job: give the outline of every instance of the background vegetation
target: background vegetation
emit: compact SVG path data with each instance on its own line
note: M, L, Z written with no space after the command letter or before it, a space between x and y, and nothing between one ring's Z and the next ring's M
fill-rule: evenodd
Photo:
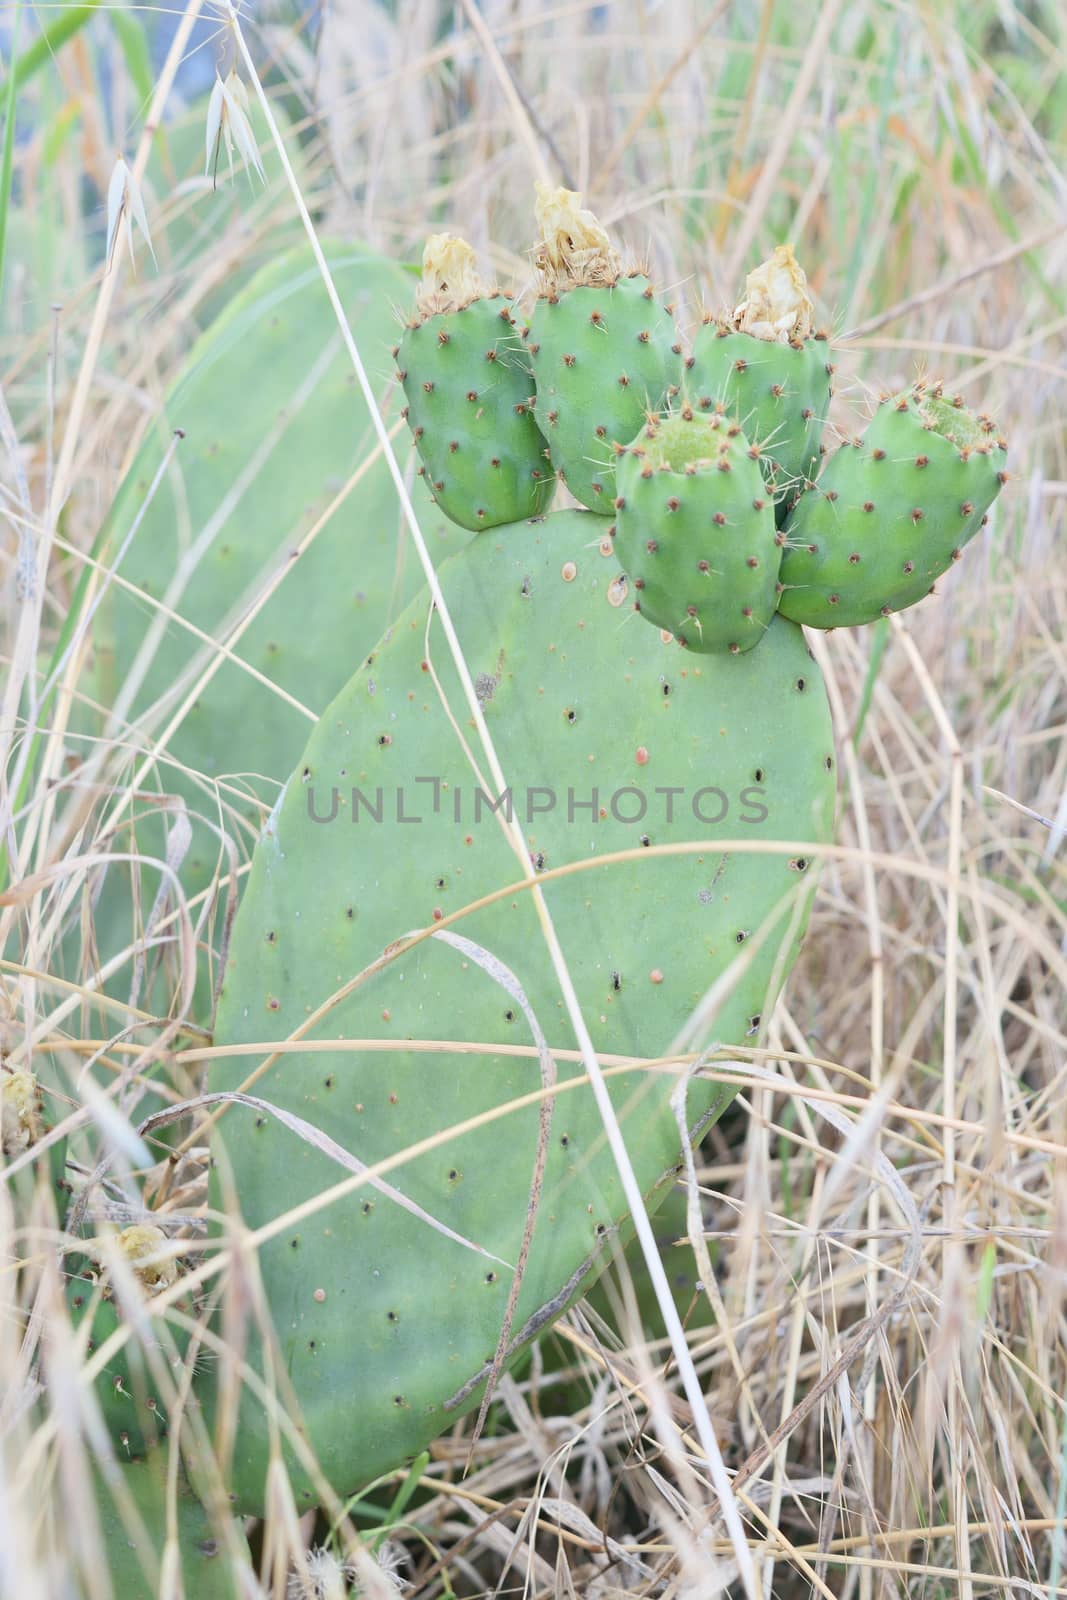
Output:
M3 296L0 318L4 709L0 823L9 870L0 910L0 1041L15 1065L51 1054L78 1085L89 1057L118 1068L139 1051L204 1048L205 1040L98 1006L89 972L70 972L61 952L72 925L92 948L94 868L115 843L104 819L136 769L139 729L121 725L95 757L91 789L75 777L89 753L66 646L86 618L80 583L119 483L197 337L254 268L302 237L302 224L254 90L249 114L265 177L203 177L206 96L248 45L318 231L416 261L426 232L451 224L471 237L506 282L528 278L533 178L544 171L582 190L615 233L647 256L690 320L733 299L745 272L780 239L793 241L836 343L835 426L855 432L871 396L927 370L995 414L1010 442L1012 478L988 530L924 606L875 629L820 638L842 753L841 853L824 868L805 952L780 1004L763 1066L699 1155L698 1199L710 1261L688 1238L684 1191L660 1229L767 1597L1067 1595L1067 1080L1065 1076L1067 612L1067 13L1051 0L542 1L341 0L300 13L275 0L240 15L193 0L184 12L108 5L9 7L4 11ZM436 1446L417 1481L399 1473L353 1512L377 1559L361 1576L365 1592L622 1596L738 1593L726 1542L636 1263L620 1262L605 1289L546 1338L528 1369L505 1382L466 1476L469 1422ZM15 1259L38 1271L56 1239L8 1240L1 1338L0 1575L19 1597L56 1595L59 1570L94 1596L109 1594L84 1462L93 1445L91 1389L70 1368L40 1439L24 1423L41 1323L15 1293ZM192 1238L204 1200L202 1150L192 1151L166 1204ZM291 1553L323 1533L297 1524L252 1529L254 1550L273 1552L276 1593ZM156 876L132 892L125 958L131 972ZM119 198L136 224L139 194L152 242L115 240ZM664 1455L648 1422L652 1406L667 1406L680 1442ZM362 349L384 382L392 328ZM57 668L68 693L38 696ZM131 185L111 187L120 154Z

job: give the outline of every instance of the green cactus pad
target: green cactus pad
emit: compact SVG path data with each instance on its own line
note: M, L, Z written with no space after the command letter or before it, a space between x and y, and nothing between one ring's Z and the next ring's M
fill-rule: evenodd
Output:
M459 310L441 312L405 329L397 354L411 425L422 462L419 473L427 478L438 506L458 525L476 531L542 513L556 488L544 441L534 420L533 387L528 358L512 318L509 300L500 294L472 301Z
M144 785L180 797L192 824L192 839L179 871L185 893L196 897L229 862L217 832L220 821L242 856L250 847L308 733L308 715L318 715L418 586L420 570L317 268L303 246L262 270L194 346L187 366L122 482L94 556L109 564L132 528L137 528L93 622L94 656L87 690L95 703L111 707L128 690L136 661L154 627L159 640L118 733L136 751L158 736L202 672L217 665L168 741L166 756ZM404 269L358 247L327 244L328 261L354 333L373 372L389 362L386 335L395 303L410 291ZM93 914L94 945L83 953L77 936L67 941L63 975L74 978L129 944L142 930L160 878L147 868L135 894L128 865L111 866ZM253 676L178 621L164 621L147 600L165 598L184 564L189 575L172 600L176 614L212 639L224 638L274 573L283 578L234 647L235 656L261 676ZM113 835L113 849L167 859L161 815L142 798ZM148 963L162 962L162 980L142 987L141 1003L166 1016L177 984L172 923ZM462 545L468 537L440 514L417 483L414 500L436 560ZM297 560L297 547L356 469L368 462L357 485ZM203 961L196 1017L210 1020L214 968L210 957ZM172 439L171 428L185 432L146 510L146 496ZM123 1000L130 994L130 965L109 986ZM218 925L213 917L201 933L201 950L211 948Z
M111 1483L103 1466L94 1473L99 1524L107 1559L109 1591L122 1600L159 1600L161 1568L168 1539L176 1537L177 1570L170 1573L177 1586L172 1592L200 1600L233 1600L252 1592L254 1568L242 1525L234 1519L221 1529L192 1494L179 1474L174 1525L170 1522L167 1456L164 1451L154 1451L149 1459L116 1465ZM142 1525L140 1530L126 1526L120 1507L119 1488L128 1496Z
M775 612L780 555L771 500L760 471L759 454L735 423L722 415L694 416L689 406L680 413L650 422L620 458L617 471L615 551L634 586L634 608L656 627L669 630L684 644L701 653L749 651L762 640Z
M862 438L842 446L828 462L816 485L802 496L785 525L787 541L781 568L780 612L794 621L824 628L862 624L912 605L924 597L983 524L986 513L1006 476L1001 467L1006 447L988 418L972 416L961 404L945 401L938 391L919 387L883 402Z
M165 1394L160 1393L153 1361L164 1365L174 1386L183 1378L182 1361L190 1341L189 1330L152 1317L148 1297L177 1280L181 1270L173 1257L147 1262L167 1243L161 1231L153 1225L135 1224L116 1235L114 1247L126 1257L131 1268L126 1291L143 1295L142 1307L127 1340L97 1379L96 1392L104 1418L122 1458L140 1458L165 1438L170 1428ZM88 1317L87 1353L99 1347L126 1320L124 1303L107 1267L107 1254L99 1250L88 1250L82 1255L71 1255L67 1261L66 1297L73 1325L79 1328ZM176 1302L176 1309L189 1317L196 1312L191 1295Z
M714 321L703 324L695 336L684 385L693 408L706 412L721 403L738 420L749 438L759 445L766 483L782 512L798 490L817 475L820 459L820 441L830 402L832 369L824 336L782 343L732 329L728 324Z
M672 318L644 275L634 274L609 284L579 286L538 301L532 317L527 345L536 386L537 420L550 448L552 464L576 499L599 514L610 515L616 491L614 446L633 439L647 413L659 411L667 395L676 393L681 367L680 347Z
M541 872L631 849L633 858L545 881L545 892L595 1046L605 1062L654 1059L667 1050L711 985L741 958L698 1042L753 1043L799 943L812 884L810 852L753 853L744 842L829 840L835 789L831 726L823 685L798 628L776 616L755 653L698 658L642 624L626 606L627 587L600 519L580 511L484 535L441 569L441 580L536 868ZM324 715L258 846L233 936L215 1035L218 1046L257 1048L212 1061L208 1089L235 1092L268 1051L414 927L427 927L522 875L456 736L475 742L443 637L424 597L415 601ZM272 1369L294 1388L307 1438L339 1493L401 1463L477 1402L499 1339L527 1212L538 1134L538 1109L531 1104L400 1164L386 1179L425 1215L417 1217L371 1183L290 1225L260 1247L258 1266L278 1341ZM461 949L432 936L396 956L311 1027L317 1041L385 1039L401 1048L282 1052L253 1085L262 1107L229 1106L219 1123L210 1203L221 1212L235 1196L246 1224L261 1227L348 1176L343 1168L266 1108L301 1117L362 1162L373 1162L541 1087L532 1030L505 971L515 975L553 1051L561 1083L581 1077L571 1030L528 892L517 891L456 922ZM607 1263L629 1219L590 1090L579 1083L554 1103L543 1192L513 1326L512 1355L557 1317ZM669 1099L675 1075L634 1070L609 1079L641 1187L657 1200L669 1185L680 1151ZM259 1403L245 1397L231 1480L238 1509L261 1511L271 1431ZM688 1103L694 1126L718 1114L730 1096L720 1085L695 1080ZM314 1503L313 1485L295 1460L288 1462L299 1506ZM678 856L645 854L645 846L701 842ZM247 1358L265 1360L249 1325ZM404 1041L458 1041L443 1051ZM221 1361L204 1378L224 1386Z

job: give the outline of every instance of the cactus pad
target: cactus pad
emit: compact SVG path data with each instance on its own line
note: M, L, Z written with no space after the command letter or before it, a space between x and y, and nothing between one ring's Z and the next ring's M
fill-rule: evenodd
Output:
M109 563L133 527L137 528L94 621L93 700L107 706L126 701L118 736L141 749L160 733L200 676L214 667L170 737L152 784L187 805L193 835L180 869L184 892L202 895L228 857L217 832L220 821L241 855L251 844L307 734L309 712L317 716L420 581L418 563L405 539L401 514L314 262L304 246L278 258L248 285L195 345L187 368L166 400L160 428L145 439L118 491L95 556ZM389 357L383 331L409 279L399 266L356 247L332 244L326 255L351 324L373 370ZM94 915L94 938L104 961L141 933L159 877L149 868L135 890L126 864L111 867ZM114 849L166 860L166 841L161 816L142 800L115 835ZM437 560L469 537L438 513L417 483L414 502ZM160 1015L169 1013L175 982L172 923L152 958L162 960L169 983L141 996ZM222 663L210 639L224 638L278 572L283 578ZM301 554L297 548L354 471L364 466L359 482ZM97 954L69 940L64 975L74 978ZM214 970L204 961L196 1017L209 1019ZM177 427L185 434L147 507L146 497ZM164 599L201 634L162 618L151 602ZM114 979L114 993L129 998L130 966ZM201 944L214 943L209 921Z
M435 235L427 242L418 320L406 329L396 353L407 402L407 414L422 461L419 473L427 479L437 504L455 523L475 531L542 513L555 489L544 440L534 419L534 391L529 360L506 297L488 288L476 274L471 246L449 235Z
M722 415L694 416L688 406L679 414L650 421L622 456L617 469L615 552L633 583L635 609L658 628L666 629L695 651L743 653L762 641L777 604L776 582L780 558L770 497L760 473L759 455L738 426Z
M176 1515L171 1522L167 1459L164 1451L154 1451L149 1458L115 1466L113 1484L127 1495L140 1522L140 1529L128 1527L120 1509L120 1499L109 1484L107 1472L101 1467L94 1473L99 1523L106 1551L110 1592L124 1600L158 1600L161 1594L183 1595L196 1600L237 1600L254 1592L253 1563L242 1525L234 1519L225 1530L219 1528L179 1476L176 1495ZM167 1570L171 1586L161 1588L161 1567Z
M883 402L862 438L842 446L828 462L815 487L803 494L785 526L787 541L781 568L780 612L794 621L823 628L864 623L921 600L982 525L1006 475L1001 468L1005 446L988 418L974 416L959 403L945 401L938 389L917 388Z
M219 1009L216 1044L269 1046L301 1027L337 1047L275 1055L252 1089L266 1104L321 1130L359 1162L376 1162L542 1086L531 1015L543 1031L564 1085L552 1112L544 1184L512 1328L509 1358L561 1313L603 1267L629 1219L528 893L518 890L463 918L448 933L471 942L459 948L434 935L404 949L404 937L522 876L456 734L467 730L457 678L425 597L415 601L324 715L260 842L236 925ZM799 628L775 617L758 652L713 657L688 654L629 614L626 583L599 517L568 511L483 536L441 569L441 580L536 868L544 872L630 848L633 858L545 881L545 892L596 1048L608 1060L639 1062L665 1052L711 984L733 966L734 978L698 1041L752 1042L799 944L811 887L810 853L746 851L745 842L829 839L834 807L833 741L824 690ZM260 1248L258 1265L279 1341L272 1365L292 1383L306 1434L330 1480L342 1493L401 1462L477 1402L498 1343L526 1219L538 1140L538 1108L531 1103L405 1160L387 1176L408 1206L370 1183L279 1231ZM343 1165L267 1111L232 1104L218 1126L212 1205L237 1204L249 1226L266 1225L347 1176ZM669 1098L675 1077L634 1069L609 1079L642 1189L659 1198L679 1157ZM271 1430L253 1397L243 1403L231 1475L237 1507L261 1510ZM234 1092L264 1057L242 1053L212 1061L209 1089ZM688 1103L694 1126L718 1114L730 1096L720 1085L696 1079ZM392 946L395 955L314 1022L313 1013ZM315 1488L295 1460L288 1463L299 1506L313 1503ZM690 853L658 857L644 847L699 841ZM385 1039L398 1049L344 1048L356 1039ZM265 1360L250 1327L248 1359Z

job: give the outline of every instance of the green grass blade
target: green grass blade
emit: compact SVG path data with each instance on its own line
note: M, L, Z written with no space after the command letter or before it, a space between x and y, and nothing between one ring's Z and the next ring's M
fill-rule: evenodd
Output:
M21 87L38 71L50 61L57 51L85 25L96 14L100 0L88 0L88 3L72 7L64 11L37 36L22 56L15 60L8 84L8 93L12 92L12 87Z
M17 73L14 66L9 75L5 100L5 116L2 161L0 165L0 293L2 295L7 222L12 186L15 125L15 91L17 83ZM16 4L12 28L12 60L14 63L21 15L21 0L16 0Z

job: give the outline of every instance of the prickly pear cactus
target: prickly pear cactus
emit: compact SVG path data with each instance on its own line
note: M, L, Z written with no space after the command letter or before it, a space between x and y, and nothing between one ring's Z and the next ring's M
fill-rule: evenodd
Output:
M811 485L830 373L800 270L787 250L750 275L746 298L675 406L681 345L645 278L625 274L601 227L569 191L540 190L539 298L524 345L537 392L531 419L526 366L487 336L501 309L472 278L466 247L431 248L421 314L400 350L411 427L440 506L483 532L440 567L441 582L510 790L487 794L456 671L429 598L377 605L381 641L349 651L354 674L322 715L259 836L224 975L208 1088L225 1101L213 1142L211 1214L260 1230L251 1295L224 1305L227 1338L196 1384L237 1512L262 1513L278 1441L300 1509L316 1504L318 1486L272 1407L286 1411L340 1495L401 1463L481 1400L497 1374L592 1283L629 1234L630 1218L531 899L499 813L518 814L643 1191L655 1206L677 1173L679 1141L665 1052L756 1042L805 929L814 855L833 833L834 761L827 697L797 620L832 626L913 602L974 531L1003 479L993 427L922 387L883 409L860 444L844 447ZM179 499L169 502L170 565L204 555L211 627L241 609L249 557L233 515L249 487L223 459L218 514L191 546ZM346 605L342 571L385 573L393 550L384 498L374 538L286 601L265 648L284 637L316 687L342 676L321 650L323 594ZM160 1355L181 1366L183 1345L138 1342L105 1379L104 1415L134 1450L158 1440L146 1385ZM123 1270L85 1246L90 1298L71 1305L94 1339L144 1308L128 1294L151 1260L133 1240ZM189 767L219 780L229 817L243 804L222 782L247 716L234 696L221 719L185 718ZM252 333L289 303L292 269L261 281L255 310L226 319L213 350L240 362ZM590 509L506 522L527 492L542 506L551 487L534 476L543 434L554 470ZM727 1104L729 1089L698 1075L688 1085L688 1122L697 1136ZM286 412L271 512L318 435L291 435ZM127 666L126 715L143 690L165 699L165 682ZM314 417L327 428L350 402L347 378ZM137 586L164 593L158 548ZM301 405L321 398L303 353ZM233 1320L253 1299L270 1317ZM252 359L257 384L271 365L260 348ZM241 1389L244 1360L264 1381ZM351 644L347 612L331 635Z
M536 209L542 237L537 252L539 295L529 328L528 348L536 389L537 420L550 448L552 465L575 498L594 511L611 517L615 495L615 446L630 442L648 412L658 412L666 397L676 392L681 373L681 349L670 310L659 301L646 274L634 265L626 270L595 215L579 207L577 193L539 183Z
M688 404L678 413L649 421L634 443L622 452L617 470L615 552L633 581L636 611L698 652L743 653L760 643L776 610L780 552L771 500L760 471L758 448L750 444L738 424L721 413L697 416Z
M489 288L477 273L473 249L455 236L439 233L427 242L416 314L395 352L407 402L405 411L423 462L418 473L427 478L437 505L458 525L476 531L542 513L556 488L544 441L534 418L534 396L528 356L516 328L509 297Z
M730 317L707 316L694 337L692 354L687 363L685 389L694 409L708 411L720 404L739 421L747 436L760 447L765 478L781 514L818 472L822 431L830 405L832 372L825 334L814 332L814 308L803 273L790 246L784 244L747 277L745 297Z
M1006 478L1002 459L1007 448L989 417L976 417L958 400L946 401L940 387L918 386L883 402L862 438L844 443L827 464L816 485L800 499L785 525L787 544L782 561L780 611L795 621L823 628L861 624L911 605L922 599L984 524L986 513Z
M566 512L483 535L441 569L441 581L512 793L487 796L457 734L461 689L425 597L414 602L322 718L257 848L220 1001L215 1042L225 1048L282 1041L301 1028L320 1048L278 1054L252 1088L262 1105L231 1105L220 1120L211 1204L261 1228L347 1176L323 1136L361 1163L384 1160L435 1134L442 1141L387 1175L281 1230L259 1249L258 1266L278 1339L270 1364L291 1382L307 1438L339 1492L396 1465L478 1401L500 1339L525 1227L538 1146L539 1109L528 1103L470 1132L447 1131L542 1087L536 1040L543 1033L564 1087L553 1107L541 1197L507 1347L509 1361L595 1279L629 1225L624 1200L528 894L516 889L435 935L438 921L521 876L492 804L515 808L537 870L582 867L544 886L594 1043L607 1065L660 1057L716 980L733 975L697 1043L755 1041L804 930L811 854L744 847L831 837L835 788L830 720L822 683L798 627L776 617L749 653L697 657L631 615L626 582L596 516ZM678 1130L668 1102L675 1076L637 1068L614 1075L611 1086L641 1185L654 1201L669 1184L678 1160ZM261 1406L248 1399L237 1432L231 1479L238 1509L261 1510L270 1437ZM262 1058L244 1053L213 1061L209 1089L235 1092ZM729 1098L721 1086L697 1079L688 1098L693 1128L705 1127ZM299 1506L314 1503L313 1485L296 1460L288 1462ZM373 963L376 971L332 1006L329 1000ZM657 858L651 847L674 844L689 850ZM265 1361L250 1327L248 1359ZM388 1051L344 1045L383 1038ZM431 936L404 948L413 927Z
M167 1453L159 1449L147 1459L117 1465L111 1478L102 1467L94 1474L99 1525L106 1554L110 1592L124 1600L158 1600L161 1595L184 1595L197 1600L234 1600L254 1592L252 1559L242 1525L236 1519L219 1528L179 1475L175 1505L176 1515L171 1519ZM124 1501L128 1510L131 1503L136 1522L131 1526L123 1516Z
M168 1392L176 1389L183 1375L183 1361L191 1337L187 1328L152 1317L151 1297L178 1282L182 1265L160 1227L150 1223L139 1223L84 1243L79 1252L67 1258L67 1301L73 1324L83 1330L85 1354L93 1352L124 1322L130 1325L130 1337L99 1377L96 1388L104 1418L123 1459L140 1458L166 1437L169 1424ZM188 1318L196 1314L193 1299L189 1296L176 1302L176 1309Z

